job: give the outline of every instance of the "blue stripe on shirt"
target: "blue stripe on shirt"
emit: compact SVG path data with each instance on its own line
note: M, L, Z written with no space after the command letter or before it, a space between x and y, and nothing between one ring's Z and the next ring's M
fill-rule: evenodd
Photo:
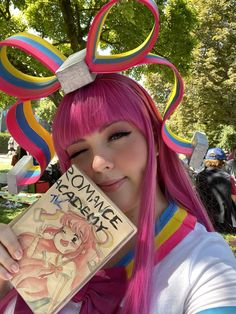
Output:
M227 306L225 307L221 307L208 309L195 313L198 314L235 314L236 312L236 306Z

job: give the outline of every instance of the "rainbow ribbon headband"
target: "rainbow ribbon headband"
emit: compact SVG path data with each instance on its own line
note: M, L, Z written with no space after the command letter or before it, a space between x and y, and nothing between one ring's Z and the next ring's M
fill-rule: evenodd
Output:
M170 148L178 153L191 154L193 150L193 146L190 141L185 140L175 135L168 127L166 122L181 101L183 96L183 81L178 71L173 64L164 58L150 53L157 39L159 30L159 22L158 9L154 1L150 0L137 0L142 3L152 12L154 19L154 24L150 33L144 42L136 48L128 52L112 55L105 56L99 54L98 50L102 28L110 9L120 0L112 0L105 4L96 15L89 31L86 50L73 55L67 59L63 54L48 42L34 35L26 33L20 33L12 36L0 42L0 89L10 95L17 97L18 101L9 109L7 116L7 126L9 131L18 143L38 160L40 167L40 171L33 170L18 178L18 185L30 184L36 182L44 171L52 158L54 154L54 150L51 135L38 123L33 114L30 100L42 98L47 96L64 86L68 86L67 82L68 74L74 72L68 68L71 66L75 67L79 65L80 73L76 70L77 78L80 76L87 76L88 81L82 83L82 85L94 80L96 73L110 73L123 71L137 65L146 64L162 64L171 68L174 75L174 83L172 92L167 103L163 119L162 135L163 139ZM25 74L15 68L10 62L7 56L7 46L15 47L29 54L38 60L54 74L49 77L36 77ZM69 86L68 92L80 86ZM155 108L152 109L156 112Z

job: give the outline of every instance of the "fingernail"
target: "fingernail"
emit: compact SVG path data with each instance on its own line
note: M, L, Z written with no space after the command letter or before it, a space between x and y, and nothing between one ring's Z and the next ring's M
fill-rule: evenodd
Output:
M9 273L5 273L5 277L7 281L8 280L12 279L13 276Z
M15 263L11 265L11 271L13 271L15 273L19 271L19 265Z
M22 251L21 250L17 250L14 254L14 255L17 260L21 259L22 255Z

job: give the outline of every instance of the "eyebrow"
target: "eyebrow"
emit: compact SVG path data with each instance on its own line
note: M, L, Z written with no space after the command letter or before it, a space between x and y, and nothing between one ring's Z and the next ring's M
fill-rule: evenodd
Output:
M99 128L98 131L100 133L113 124L115 124L120 122L122 121L116 121L114 122L108 123ZM82 139L75 140L77 141L71 144L72 145L74 145L78 143L82 143L86 141L86 140L82 138Z
M109 123L108 123L99 128L98 132L99 130L99 133L103 131L105 129L112 125L120 122L121 121L117 121Z

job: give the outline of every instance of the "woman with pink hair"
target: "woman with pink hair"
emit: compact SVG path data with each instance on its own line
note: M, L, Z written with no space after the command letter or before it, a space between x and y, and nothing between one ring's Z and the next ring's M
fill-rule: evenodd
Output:
M31 122L32 115L28 113L28 100L47 96L61 86L66 93L57 111L53 126L53 141L63 173L73 164L80 169L112 200L137 227L137 235L124 246L77 294L73 296L61 310L60 314L203 314L225 314L236 313L236 260L228 245L220 235L214 232L212 225L176 152L191 152L193 147L189 142L174 136L168 128L167 121L182 99L183 93L182 79L176 68L166 59L151 53L158 35L158 12L155 0L138 0L152 11L154 22L151 32L143 43L129 52L106 57L99 54L98 48L103 25L110 8L120 1L110 0L104 5L94 18L88 36L86 50L65 60L59 51L55 53L55 47L48 53L49 43L39 43L27 35L14 38L9 41L38 57L58 77L52 79L28 83L29 76L15 77L7 63L1 81L5 91L20 99L13 107L8 115L9 125L15 137L23 135L23 141L37 155L43 168L50 159L53 144L47 145L48 137L37 136L41 128ZM9 287L8 281L18 274L23 252L20 242L9 226L0 224L0 233L0 312L5 314L16 313L32 313L17 292ZM172 68L175 78L175 84L162 119L152 99L144 88L128 77L116 73L141 64L161 64ZM58 238L63 236L57 233L54 238L54 245L58 248ZM43 238L38 244L44 248L46 243ZM49 293L44 293L44 302ZM56 274L63 270L59 267ZM27 101L22 103L22 96ZM8 40L1 45L9 44ZM79 266L75 272L81 271Z
M187 313L232 313L236 311L235 289L236 285L236 261L230 249L221 236L214 232L208 217L177 155L163 141L161 131L162 121L148 93L138 84L130 78L117 74L98 75L94 82L65 96L57 112L53 126L53 139L62 170L66 171L71 164L75 164L89 176L126 215L138 228L138 233L135 239L131 241L109 261L104 270L105 274L95 288L92 281L62 309L60 313L133 313L168 313L172 314ZM16 240L11 233L12 245L9 251L13 256L17 247ZM131 276L125 276L120 269L131 270ZM7 264L0 272L3 279L8 268Z
M99 279L93 278L59 313L103 313L107 314L118 313L141 314L156 313L160 314L199 313L236 313L236 261L229 247L220 235L214 232L209 219L178 156L164 143L161 132L162 120L151 98L143 88L130 78L117 74L98 75L94 82L65 96L58 109L53 126L53 138L55 147L63 172L67 170L71 164L75 164L89 176L138 228L137 237L130 242L108 262ZM5 230L9 240L2 236L1 241L6 250L1 249L1 261L0 275L5 280L17 272L17 259L21 259L21 248L12 232L5 226ZM18 304L14 309L26 309L26 305ZM10 255L15 258L12 269ZM13 302L12 297L8 297L9 303Z
M120 299L118 309L113 312L130 313L172 313L230 313L236 310L235 290L236 286L236 261L230 249L221 236L213 232L213 228L205 210L199 199L185 170L177 155L164 143L161 132L162 120L151 98L143 88L130 78L117 74L98 75L94 82L76 91L65 96L57 112L53 127L53 139L62 170L66 171L71 164L75 164L87 174L119 207L138 228L137 238L132 242L109 263L108 267L127 266L130 254L133 258L132 276L128 281L128 287Z

